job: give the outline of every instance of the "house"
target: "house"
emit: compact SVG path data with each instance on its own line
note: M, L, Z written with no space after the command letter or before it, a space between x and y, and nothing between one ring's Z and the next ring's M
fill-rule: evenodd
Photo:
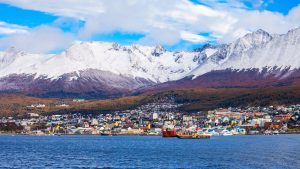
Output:
M56 105L56 107L68 107L70 106L64 103L62 104Z
M284 126L279 122L266 122L264 125L265 128L268 129L280 129Z
M141 134L145 132L141 129L137 128L133 128L129 127L128 130L128 134Z
M75 98L74 97L73 102L84 102L85 100L86 99L79 98Z
M184 115L183 118L184 123L185 122L192 121L193 119L193 117L191 116Z
M26 107L29 108L45 108L47 106L44 104L33 104L29 106Z
M273 119L274 122L286 123L290 120L291 116L290 114L281 114L274 116Z
M29 113L29 116L32 118L38 118L39 116L39 114L35 113Z
M153 113L152 118L154 120L158 119L158 113L154 112L156 113Z

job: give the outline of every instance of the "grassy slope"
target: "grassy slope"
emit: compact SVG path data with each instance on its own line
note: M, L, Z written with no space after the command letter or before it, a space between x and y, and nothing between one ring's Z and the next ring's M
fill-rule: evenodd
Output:
M0 94L0 115L3 116L20 114L24 113L28 111L36 113L40 113L45 112L50 110L47 108L43 109L39 109L29 110L25 107L32 104L36 104L41 103L39 104L44 104L48 105L53 104L59 100L57 99L43 99L32 97L16 94Z
M59 113L71 113L80 112L84 113L103 112L113 111L122 110L126 110L135 107L136 104L140 101L146 97L144 96L140 95L142 96L131 96L113 99L92 100L86 101L88 102L78 103L72 104L69 109L64 109L59 111Z
M14 94L0 94L0 116L6 116L10 115L23 114L27 112L41 113L54 112L67 113L84 112L88 113L121 110L132 108L142 104L155 101L161 98L168 98L172 95L177 103L185 103L185 106L181 107L181 111L191 111L208 110L220 107L239 106L249 106L247 105L259 106L289 104L296 104L300 103L300 86L293 86L291 87L272 87L256 89L242 88L203 88L183 89L156 93L152 93L136 96L131 96L114 99L96 100L91 100L81 103L75 103L68 99L64 100L52 98L52 99L38 98ZM46 104L46 108L27 109L26 106L37 103ZM58 108L54 105L63 102L71 106L68 108Z
M182 107L181 108L182 111L190 111L209 110L220 107L241 106L249 106L247 105L256 106L278 105L285 104L295 104L300 103L300 87L295 86L291 87L272 87L255 89L243 88L198 88L177 90L158 93L159 94L153 94L149 97L142 101L147 102L168 96L174 96L177 103L189 103Z
M55 112L68 113L84 111L110 111L114 110L127 109L134 105L140 100L144 98L144 96L132 96L119 98L115 99L93 100L89 100L85 102L81 103L74 103L71 99L45 98L39 98L33 97L17 94L0 94L0 116L8 116L21 115L27 113L44 113ZM33 104L44 104L47 106L44 108L26 108ZM67 108L59 107L54 106L61 103L65 103L71 106Z

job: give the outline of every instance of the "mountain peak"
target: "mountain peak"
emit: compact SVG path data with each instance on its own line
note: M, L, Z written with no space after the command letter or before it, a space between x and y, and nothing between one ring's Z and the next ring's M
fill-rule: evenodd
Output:
M298 27L293 29L292 29L288 31L288 34L295 33L300 35L300 27Z
M270 34L268 32L262 29L259 29L253 33L260 34Z
M272 37L268 32L261 29L258 29L257 31L250 33L247 34L243 37L240 39L256 39L258 38L262 40L264 39L266 40L270 40Z
M272 40L273 38L269 33L261 29L258 30L254 32L250 33L249 33L235 41L232 45L236 53L240 53L244 51L246 51L254 47L259 46L268 42Z
M208 48L212 48L213 46L211 44L207 43L205 44L201 47L199 47L192 50L195 52L201 52L206 49Z
M24 53L25 53L25 52L15 47L10 47L4 52L11 54Z
M157 57L161 55L166 52L166 50L163 46L159 45L156 45L153 51L152 50L152 55Z

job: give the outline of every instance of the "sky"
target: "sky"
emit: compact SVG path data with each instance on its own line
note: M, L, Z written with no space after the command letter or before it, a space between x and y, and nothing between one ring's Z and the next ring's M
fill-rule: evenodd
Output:
M102 41L115 42L124 45L136 44L147 45L162 45L169 50L191 50L207 43L218 44L229 43L240 37L248 33L261 29L273 34L282 34L291 29L300 27L300 0L37 0L0 0L0 50L6 50L7 48L14 47L27 52L36 53L57 53L67 48L77 41Z

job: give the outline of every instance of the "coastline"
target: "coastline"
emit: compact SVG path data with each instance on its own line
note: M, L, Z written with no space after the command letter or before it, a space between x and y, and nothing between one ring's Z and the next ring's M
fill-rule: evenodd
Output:
M51 135L47 134L41 135L28 134L14 133L0 133L0 136L58 136L56 137L65 136L84 136L107 137L125 136L126 137L134 137L138 136L145 137L145 136L152 137L162 137L162 135L154 135L136 134L122 134L108 135L104 135L98 134L100 135L92 134L57 134ZM297 135L299 134L300 136L300 131L298 132L290 132L274 134L242 134L238 135L224 136L211 136L214 137L226 137L243 136L264 136L281 135L290 135L292 134Z

